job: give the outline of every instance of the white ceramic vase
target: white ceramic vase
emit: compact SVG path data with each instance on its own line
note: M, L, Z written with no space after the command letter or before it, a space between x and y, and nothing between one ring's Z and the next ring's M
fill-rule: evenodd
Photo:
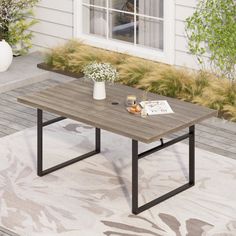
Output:
M96 100L102 100L106 98L105 82L104 81L102 82L94 82L93 98Z
M11 64L13 59L13 54L12 49L8 43L4 40L3 40L1 41L0 42L0 72L3 72L7 70Z

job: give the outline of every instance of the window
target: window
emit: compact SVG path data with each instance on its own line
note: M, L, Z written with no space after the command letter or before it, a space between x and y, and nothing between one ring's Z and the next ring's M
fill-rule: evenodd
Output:
M76 0L80 2L80 4L76 3L76 9L80 8L75 19L78 24L75 25L76 31L77 32L76 36L83 39L93 45L128 53L147 58L166 62L172 64L170 58L170 51L173 50L173 45L169 44L174 42L174 36L171 34L170 19L171 6L170 9L166 4L171 2L174 0L81 0ZM166 11L167 7L170 12Z

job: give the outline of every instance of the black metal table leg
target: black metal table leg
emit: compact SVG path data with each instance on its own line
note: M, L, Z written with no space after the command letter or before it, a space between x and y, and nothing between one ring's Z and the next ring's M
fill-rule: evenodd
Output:
M42 171L43 167L43 162L42 158L43 154L42 151L43 153L43 114L42 110L38 109L37 112L37 172L38 176L42 176L43 175Z
M98 128L96 128L95 131L95 140L96 144L95 149L96 147L95 151L96 149L97 153L100 153L101 149L101 130Z
M134 140L132 140L132 211L134 214L138 213L138 141Z
M195 183L195 126L191 126L190 128L189 126L189 183L194 185Z
M196 127L192 126L190 127L189 128L189 133L186 134L165 143L161 142L161 145L160 145L142 153L138 154L138 141L134 140L132 140L132 213L134 214L138 214L164 201L169 198L174 196L179 193L195 185L195 128ZM141 206L139 206L138 201L138 160L151 154L155 152L163 149L174 144L186 139L187 138L189 138L189 182L153 200Z
M101 145L101 132L99 128L96 128L95 135L95 150L87 153L75 158L52 167L45 170L43 170L43 127L44 127L62 120L66 119L65 117L61 117L45 122L43 122L43 112L40 108L37 111L37 172L38 176L43 176L70 165L87 158L98 153L100 153Z

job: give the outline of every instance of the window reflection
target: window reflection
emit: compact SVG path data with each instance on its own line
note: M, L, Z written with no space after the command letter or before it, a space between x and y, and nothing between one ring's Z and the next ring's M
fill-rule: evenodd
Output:
M157 48L163 50L164 45L163 44L163 23L162 21L146 17L138 17L137 33L136 38L137 44L148 47L153 48Z
M143 15L150 16L154 17L163 18L164 13L163 0L137 0L137 14L141 14Z
M110 0L109 3L109 7L113 9L122 10L122 11L131 12L133 13L134 11L135 4L135 0Z
M87 34L94 34L99 36L106 37L107 33L106 19L106 14L107 16L106 10L98 8L84 6L83 15L84 22L83 23L83 32Z
M115 39L121 40L126 42L130 42L134 43L134 16L130 14L122 13L113 11L113 12L110 13L110 22L109 26L110 30L110 38Z

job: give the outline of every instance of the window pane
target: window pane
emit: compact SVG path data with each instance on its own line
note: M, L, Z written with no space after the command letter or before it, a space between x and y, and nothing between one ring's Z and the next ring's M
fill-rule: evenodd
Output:
M134 43L134 16L130 14L115 12L111 12L109 16L109 31L110 29L109 37L113 39L116 39L121 40L126 42L130 42Z
M82 2L87 4L99 6L106 7L106 0L82 0L84 1Z
M106 15L106 10L93 7L89 7L85 6L83 8L83 32L87 34L93 34L98 35L104 37L106 37Z
M137 20L137 44L142 45L147 47L156 48L163 50L163 22L159 20L152 19L145 17L138 17Z
M163 0L137 0L137 13L145 15L150 16L161 18L163 18L164 7L163 6Z
M129 12L134 12L134 1L136 0L109 0L109 6L110 8L124 11Z

